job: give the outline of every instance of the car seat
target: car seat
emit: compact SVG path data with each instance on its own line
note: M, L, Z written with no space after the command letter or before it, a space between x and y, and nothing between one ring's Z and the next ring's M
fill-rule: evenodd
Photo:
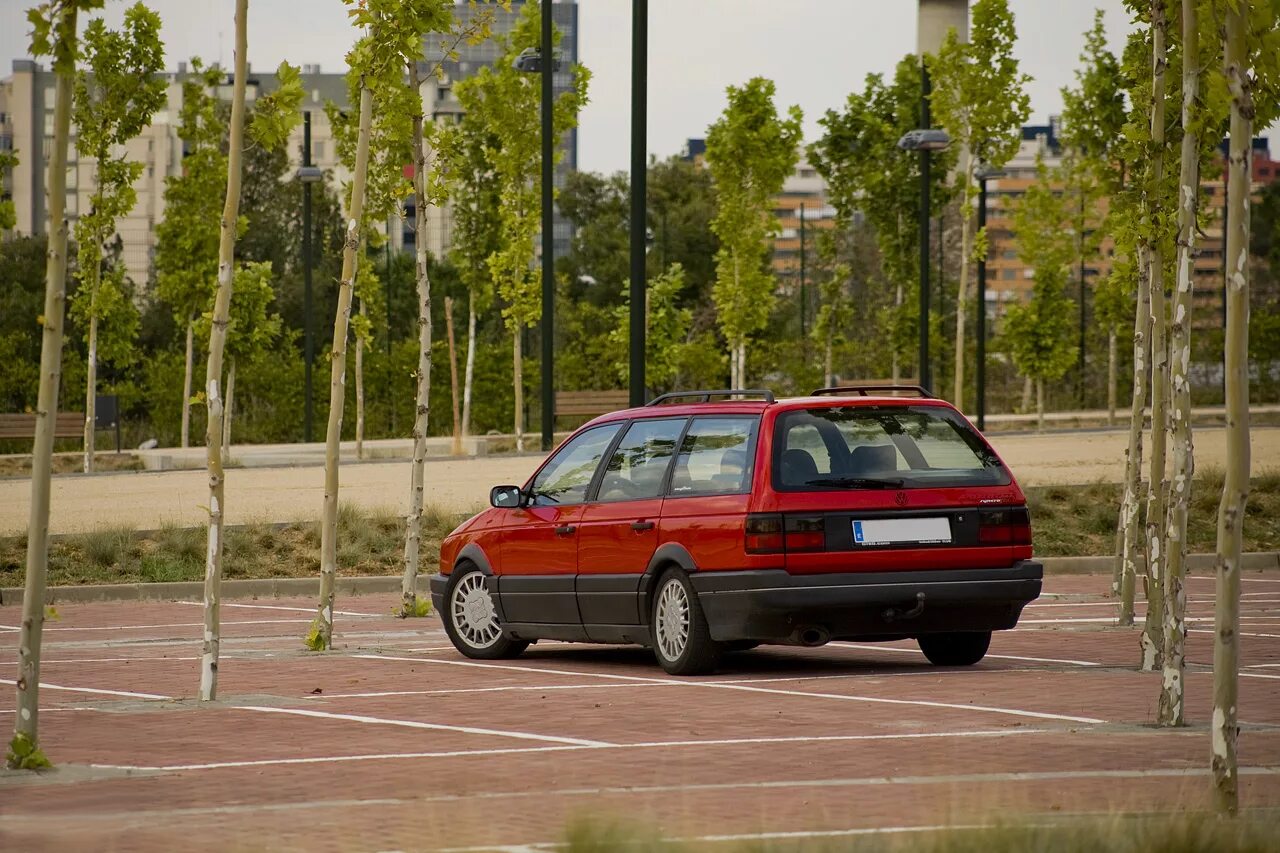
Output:
M860 445L852 450L848 458L849 475L856 477L880 474L897 471L897 453L895 447L891 445Z
M811 480L820 476L815 460L809 452L802 449L794 448L784 451L781 458L781 476L783 486L804 486Z

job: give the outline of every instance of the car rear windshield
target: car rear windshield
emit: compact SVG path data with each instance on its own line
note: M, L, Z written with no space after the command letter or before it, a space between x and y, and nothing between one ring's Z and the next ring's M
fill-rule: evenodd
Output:
M892 488L927 488L1010 484L1012 477L981 436L951 409L939 406L850 406L813 408L783 413L777 420L774 447L773 481L775 488L785 491Z

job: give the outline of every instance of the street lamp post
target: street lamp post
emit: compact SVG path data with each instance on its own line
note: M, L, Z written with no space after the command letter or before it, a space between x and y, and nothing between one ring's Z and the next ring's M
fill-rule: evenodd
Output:
M929 219L930 197L930 152L944 150L950 145L950 138L944 130L924 128L910 131L902 136L897 145L899 149L906 151L918 151L920 156L921 190L921 206L919 219L920 235L919 339L919 379L922 387L927 389L931 386L929 363ZM924 98L922 102L923 124L928 125L928 76L924 75Z
M977 366L976 373L977 407L977 423L980 430L985 429L985 383L986 361L986 263L988 251L984 251L977 259L977 300L978 304L977 325ZM976 172L979 188L978 227L980 232L986 227L987 205L987 180L1005 176L1003 171L982 167Z
M647 168L646 159L647 125L647 34L648 0L633 0L632 35L631 199L629 251L630 255L629 364L629 402L632 407L644 405L646 399L645 367L646 235Z
M314 357L314 342L312 296L312 268L313 264L311 215L312 211L312 184L323 180L323 171L311 163L311 114L309 110L303 113L303 131L302 164L296 175L303 186L303 218L304 326L304 441L312 442L313 404L312 365Z

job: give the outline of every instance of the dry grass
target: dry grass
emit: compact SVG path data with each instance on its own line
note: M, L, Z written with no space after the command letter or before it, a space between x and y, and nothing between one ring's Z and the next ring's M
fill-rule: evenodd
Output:
M57 538L49 544L49 584L72 585L107 583L199 581L204 577L206 528L166 526L146 533L111 527ZM320 523L302 522L280 525L259 522L226 529L222 572L227 579L313 577L319 572ZM337 557L340 576L397 575L403 568L404 518L390 510L363 511L346 504L339 506ZM424 511L420 571L435 571L441 539L468 515L443 511ZM0 538L0 587L22 586L24 576L26 535Z
M95 471L124 471L143 470L144 466L142 459L137 455L129 453L95 453L94 457ZM0 457L0 477L10 477L25 478L31 475L31 455L8 455ZM82 471L83 461L83 453L60 453L52 455L53 474L77 473Z

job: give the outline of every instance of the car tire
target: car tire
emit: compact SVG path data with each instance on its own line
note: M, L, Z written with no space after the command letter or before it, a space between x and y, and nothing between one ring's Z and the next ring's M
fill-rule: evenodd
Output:
M651 608L650 633L657 661L667 673L675 675L697 675L713 672L725 647L711 638L708 625L695 590L684 572L673 568L663 574L655 587Z
M930 662L936 666L971 666L981 661L988 651L992 635L990 631L983 632L960 632L929 634L918 636L917 641L922 651Z
M442 619L446 633L456 649L466 657L485 660L515 658L528 647L529 642L509 639L502 634L485 574L473 564L465 563L456 567L445 587Z

